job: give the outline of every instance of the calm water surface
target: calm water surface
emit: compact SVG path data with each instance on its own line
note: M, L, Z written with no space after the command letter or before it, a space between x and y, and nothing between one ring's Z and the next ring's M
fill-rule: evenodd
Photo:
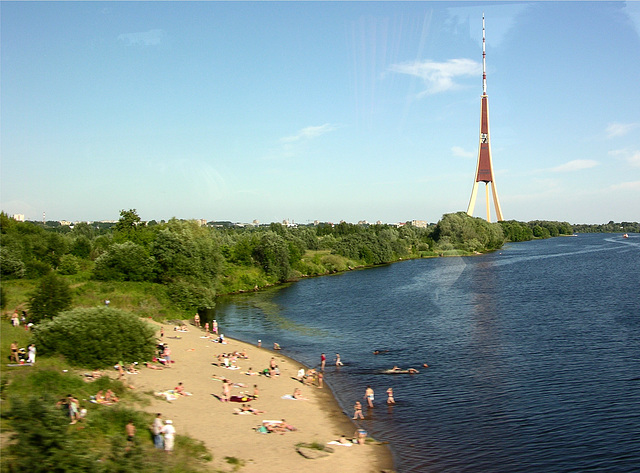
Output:
M640 235L625 239L618 235L593 234L506 245L500 252L471 258L442 258L406 261L383 267L300 281L278 290L225 298L217 305L216 316L225 334L253 343L260 339L265 347L277 340L285 353L310 366L318 365L321 351L326 353L330 362L338 351L347 365L338 370L328 364L326 378L346 414L352 415L353 401L362 399L367 384L376 392L376 408L365 412L367 419L361 423L375 438L390 442L399 472L512 472L533 471L556 472L631 472L640 470ZM426 362L430 367L413 376L380 374L380 370L393 367L419 367ZM387 408L385 390L393 386L397 403L395 407ZM390 351L374 356L375 349Z

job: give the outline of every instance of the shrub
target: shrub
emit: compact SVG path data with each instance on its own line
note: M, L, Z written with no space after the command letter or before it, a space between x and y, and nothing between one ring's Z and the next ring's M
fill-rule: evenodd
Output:
M113 244L106 253L101 254L96 260L93 274L96 279L101 280L128 281L149 281L154 279L154 259L149 256L147 252L143 247L132 242L126 242L119 244Z
M60 263L58 267L58 273L65 275L70 275L77 274L79 270L79 265L76 257L70 254L61 256Z
M72 294L68 284L65 280L54 273L49 273L43 277L39 285L31 296L29 301L30 315L31 321L36 323L46 318L52 318L62 311L67 309L71 306L72 300Z
M55 400L47 396L43 398L33 396L24 401L18 398L12 399L9 417L15 432L12 436L13 441L9 446L7 458L3 458L3 466L7 466L9 471L50 472L99 472L97 459L88 452L88 446L75 437L68 434L68 418L61 409L54 407Z
M34 331L35 344L43 354L56 352L65 356L71 364L95 368L101 368L123 362L151 360L155 345L155 329L144 320L128 312L108 307L97 308L78 308L60 314L53 320L36 327Z
M211 308L215 306L215 291L207 287L182 280L167 284L167 292L174 304L178 307L185 310L190 311L198 310L200 308Z
M10 251L3 246L0 250L0 273L3 278L20 278L24 277L26 270L25 265L15 253Z

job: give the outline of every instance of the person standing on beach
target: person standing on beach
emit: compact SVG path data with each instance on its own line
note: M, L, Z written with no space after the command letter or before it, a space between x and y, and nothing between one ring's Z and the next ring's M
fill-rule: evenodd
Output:
M218 332L218 324L216 320L214 319L212 322L212 330L213 334L217 334Z
M157 413L153 423L151 427L151 431L153 436L154 445L156 449L162 449L164 445L162 434L163 424L162 418L161 420L162 415L161 413Z
M318 388L323 388L323 376L324 376L322 372L319 372L318 375Z
M230 384L229 380L225 378L223 381L222 389L223 387L223 389L221 401L224 402L229 402L230 398Z
M171 420L166 420L161 432L163 434L164 442L164 449L167 454L171 454L173 450L174 444L174 439L176 431Z
M197 328L200 328L200 317L198 313L197 312L194 316L194 323Z
M373 403L374 399L374 392L370 385L366 388L364 399L365 398L366 399L368 404L369 408L373 408L374 407Z
M35 344L32 343L28 348L28 363L35 364L36 356L36 349Z
M355 420L359 418L363 420L364 420L364 417L362 411L362 405L360 401L356 401L354 407L354 413L353 420Z
M336 364L335 362L336 367L344 366L341 360L341 357L339 353L336 353Z
M324 371L326 363L326 357L325 353L322 353L321 356L321 371Z

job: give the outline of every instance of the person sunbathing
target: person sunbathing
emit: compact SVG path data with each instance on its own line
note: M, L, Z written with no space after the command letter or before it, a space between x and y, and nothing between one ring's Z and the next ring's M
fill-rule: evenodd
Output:
M307 398L304 398L300 389L298 388L296 388L293 393L292 397L297 400L307 400Z
M163 367L154 365L147 362L144 363L144 364L147 368L155 370L161 370L165 369Z
M182 382L179 382L177 386L174 389L175 393L183 396L187 395Z
M105 394L105 396L104 397L106 402L114 403L119 401L119 399L111 389L109 389Z
M297 431L298 429L285 421L285 419L282 419L280 425L283 428L290 431Z

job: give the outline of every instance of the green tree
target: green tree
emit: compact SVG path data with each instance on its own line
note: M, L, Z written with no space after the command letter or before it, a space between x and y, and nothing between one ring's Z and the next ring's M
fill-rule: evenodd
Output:
M61 277L51 272L43 277L36 289L29 299L29 308L30 316L33 322L37 323L47 318L52 318L70 307L72 303L72 295L71 290L67 282Z
M154 279L154 269L155 261L147 252L145 248L131 241L128 241L120 244L117 243L112 245L107 252L102 254L96 259L93 274L94 278L100 280L129 281L150 281Z
M104 307L95 308L78 308L62 313L55 318L36 327L33 333L36 345L42 353L60 353L75 365L96 368L111 366L119 362L146 361L153 357L155 345L155 329L148 322L133 314L119 309Z
M4 246L0 248L0 273L3 278L11 279L12 278L24 278L26 271L26 266L21 260L16 252L9 249Z
M284 282L290 277L291 271L289 260L289 254L288 245L283 237L271 231L267 231L260 236L259 242L254 248L252 255L254 259L264 270L267 275L273 276L280 282Z
M70 275L77 274L79 270L79 264L76 257L70 254L61 256L60 263L58 266L58 273L64 275Z

